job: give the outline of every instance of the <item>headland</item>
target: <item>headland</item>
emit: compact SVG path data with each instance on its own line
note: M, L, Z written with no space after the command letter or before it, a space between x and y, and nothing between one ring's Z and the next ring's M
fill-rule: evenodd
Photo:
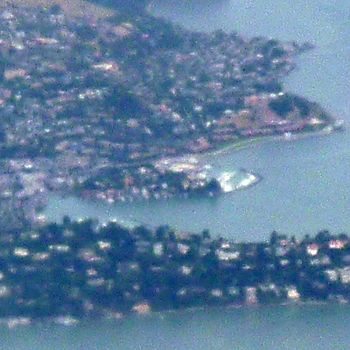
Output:
M5 6L1 13L3 37L1 41L1 71L0 108L3 118L0 136L0 157L2 165L0 195L4 204L4 221L18 223L31 221L38 205L45 205L46 192L50 191L110 202L178 196L218 195L223 192L218 176L209 176L197 169L180 171L156 165L166 159L211 152L226 144L240 145L271 137L290 137L296 134L315 133L333 128L336 120L318 105L302 97L284 91L282 79L295 68L294 57L311 48L308 44L280 41L261 37L247 38L237 33L218 31L211 33L192 32L142 11L131 15L122 10L111 12L107 19L88 15L73 17L65 12L65 6L19 6ZM14 211L10 208L24 208L23 213L9 220Z

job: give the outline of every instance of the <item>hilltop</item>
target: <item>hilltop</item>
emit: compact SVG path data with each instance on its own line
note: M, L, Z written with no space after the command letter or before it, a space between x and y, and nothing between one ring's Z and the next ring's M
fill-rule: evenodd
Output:
M112 16L116 14L116 11L110 7L102 6L101 2L99 5L83 0L6 0L0 4L0 8L11 7L19 7L28 6L39 7L41 6L46 7L50 7L54 5L59 5L64 11L66 15L73 16L90 16L100 18L104 18Z
M119 10L125 10L130 13L130 11L142 12L151 0L97 0L86 0L97 5L99 5L107 7L116 8Z

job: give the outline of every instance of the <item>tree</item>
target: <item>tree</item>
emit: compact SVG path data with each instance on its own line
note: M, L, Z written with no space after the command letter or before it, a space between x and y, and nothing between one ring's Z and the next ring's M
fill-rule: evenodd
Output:
M206 188L207 192L215 194L220 192L221 190L221 186L219 182L219 181L214 178L210 180L206 186Z
M49 9L49 13L53 15L59 15L63 13L62 7L59 4L56 4L52 5Z
M68 215L64 215L63 217L63 221L62 219L64 227L67 227L71 225L71 219Z
M291 96L287 95L285 95L269 102L269 107L280 116L282 117L286 117L294 108L293 100Z
M168 238L169 236L170 231L170 227L167 225L160 225L156 230L156 236L158 240L163 240Z
M327 230L323 230L319 232L318 233L315 238L316 242L320 244L326 243L331 239L331 235L329 231Z
M301 117L307 117L310 113L311 109L310 104L310 102L303 98L298 96L295 96L294 98L294 102L295 106L299 109Z
M270 239L270 245L276 245L278 241L278 233L275 231L274 230L271 234Z
M202 232L202 239L205 240L209 240L211 239L210 232L208 229L204 229Z
M136 227L133 231L133 233L138 237L145 239L150 239L152 237L152 233L146 226L143 225Z

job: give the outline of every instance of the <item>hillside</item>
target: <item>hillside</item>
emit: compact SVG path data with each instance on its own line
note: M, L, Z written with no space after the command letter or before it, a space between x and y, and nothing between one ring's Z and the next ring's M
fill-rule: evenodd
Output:
M98 5L92 3L84 0L6 0L1 2L0 7L15 6L13 7L22 6L45 6L49 7L56 4L61 6L67 15L78 16L91 16L99 18L105 18L111 16L115 14L115 10L111 9L111 8Z
M134 11L143 11L147 5L150 1L151 0L86 0L88 1L95 4L119 9L123 11L124 10L129 11L127 12Z

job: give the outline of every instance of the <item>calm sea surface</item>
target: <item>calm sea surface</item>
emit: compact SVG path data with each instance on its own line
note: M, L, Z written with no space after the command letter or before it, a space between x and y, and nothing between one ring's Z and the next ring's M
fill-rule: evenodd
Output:
M76 216L93 216L104 220L115 217L126 221L135 220L153 225L166 223L176 227L196 231L207 228L217 235L222 235L238 240L265 240L272 229L300 236L326 227L335 232L350 231L350 132L324 137L314 137L294 142L266 142L236 153L228 152L215 159L216 167L227 170L243 167L260 174L265 178L260 184L245 191L228 194L217 199L179 200L109 206L84 202L73 199L62 200L54 197L46 213L49 218L56 219L65 214ZM295 307L243 309L226 311L220 310L129 319L113 323L90 323L71 328L39 325L10 331L0 328L0 349L206 349L350 349L348 330L350 322L350 311L349 307L331 306L319 307L313 306ZM317 45L317 49L299 58L299 68L286 81L288 89L321 103L330 112L344 119L350 126L350 1L304 0L285 1L259 0L160 0L153 3L152 11L194 30L212 30L219 29L239 31L248 36L263 35L287 40L310 41Z

